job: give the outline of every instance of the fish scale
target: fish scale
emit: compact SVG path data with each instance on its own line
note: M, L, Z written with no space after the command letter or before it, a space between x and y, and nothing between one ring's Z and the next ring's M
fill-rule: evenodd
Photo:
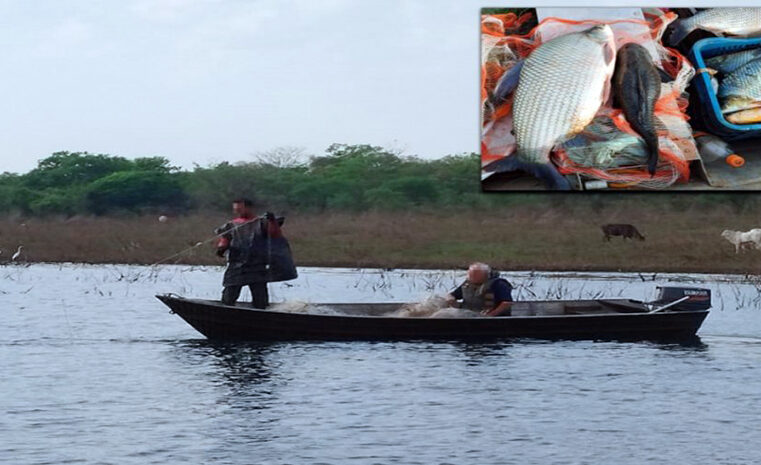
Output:
M713 57L706 60L706 65L710 68L715 70L723 74L729 74L733 72L749 62L756 59L761 58L761 48L755 48L751 49L724 55Z
M581 131L593 118L601 105L606 83L612 74L614 58L605 51L606 46L614 50L612 31L608 25L591 28L586 31L560 36L538 47L528 58L521 71L520 82L516 90L513 116L517 149L516 156L524 162L547 164L552 148L564 139Z
M761 59L757 59L752 61L741 67L732 73L723 80L720 85L718 95L722 102L722 113L730 113L750 108L761 107Z
M715 8L702 11L688 18L678 20L668 41L673 45L678 44L693 31L699 29L708 31L718 34L728 34L742 36L752 36L761 33L761 8Z

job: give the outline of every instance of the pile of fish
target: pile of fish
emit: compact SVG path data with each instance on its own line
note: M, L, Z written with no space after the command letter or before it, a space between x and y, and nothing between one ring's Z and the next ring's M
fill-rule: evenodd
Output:
M565 142L561 146L570 160L579 166L606 170L626 166L640 166L646 164L652 152L644 140L638 136L619 130L609 118L601 115L595 118L585 129L582 133Z
M734 53L713 57L706 61L708 72L719 75L720 81L714 80L714 88L721 103L721 108L728 121L737 124L749 124L761 122L761 58L761 48L754 48ZM677 45L695 30L702 30L720 34L743 37L752 37L761 35L761 8L715 8L701 11L693 16L677 21L668 41L673 45Z
M627 44L617 52L611 27L604 24L595 26L583 31L559 36L539 46L523 61L518 63L502 76L497 85L492 99L498 104L514 92L513 105L513 123L516 146L514 154L485 167L485 171L507 171L522 170L544 181L549 189L568 190L571 186L549 159L554 148L586 130L608 98L612 83L616 99L631 127L642 137L647 148L646 162L650 173L654 174L658 160L658 141L653 107L660 94L661 77L648 51L638 44ZM623 144L616 140L625 149L640 142L629 139ZM579 146L575 145L576 150L570 150L578 155ZM585 149L590 154L590 145Z
M656 115L655 107L660 97L663 83L671 83L675 79L661 69L648 49L636 43L627 43L617 51L612 30L609 25L601 24L582 31L562 35L541 44L525 58L508 67L497 83L487 102L487 107L496 108L512 99L512 131L515 141L513 151L503 158L484 166L485 172L523 171L541 179L550 189L567 190L571 188L569 182L558 170L550 157L553 152L562 148L576 166L605 169L627 166L645 166L651 177L655 175L661 151L658 129L669 130ZM715 58L711 61L723 78L717 89L723 111L733 123L761 122L761 50L755 49L735 55ZM738 36L761 35L761 8L719 8L703 10L690 17L676 20L669 39L671 45L678 44L695 29ZM620 109L634 134L617 129L612 130L594 122L613 91L614 108Z
M761 34L761 8L715 8L702 11L688 18L680 19L676 21L668 41L672 46L676 46L692 32L696 30L702 30L711 32L715 34L725 34L743 37L751 37Z
M721 111L729 122L736 124L751 124L761 122L761 47L741 51L730 54L713 57L706 60L708 72L717 74L720 79L716 92L721 104Z

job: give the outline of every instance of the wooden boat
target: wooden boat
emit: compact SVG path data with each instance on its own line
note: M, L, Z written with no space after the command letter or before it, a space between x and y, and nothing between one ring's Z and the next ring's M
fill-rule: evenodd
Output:
M444 340L518 338L562 339L675 340L694 338L710 307L710 289L663 287L658 300L649 303L627 299L570 300L548 301L522 301L513 303L510 316L494 317L426 318L399 317L387 315L405 304L395 303L318 304L334 310L337 314L307 314L255 309L243 302L229 307L218 301L185 298L172 295L160 295L156 297L207 338L215 340L242 340L255 341L278 340Z

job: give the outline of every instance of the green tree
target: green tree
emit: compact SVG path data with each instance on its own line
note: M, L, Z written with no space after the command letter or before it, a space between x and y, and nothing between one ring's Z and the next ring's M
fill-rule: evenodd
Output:
M113 173L130 169L133 165L130 161L122 157L116 157L103 154L96 155L85 152L69 152L61 151L54 154L38 162L38 166L24 176L24 184L32 189L58 188L81 184L86 184Z
M401 192L393 190L389 187L385 185L371 189L366 192L366 198L368 205L372 208L380 210L401 210L408 206L408 202L404 195Z
M175 211L184 209L188 200L176 177L169 174L158 172L133 171L115 173L93 182L88 188L86 196L87 208L91 213L100 214L116 210L126 210L135 211L148 207L164 207Z
M170 173L179 171L179 168L171 165L167 158L155 156L157 157L144 157L133 159L131 169L138 171L148 171L164 173Z
M434 179L423 177L406 176L401 178L395 179L382 184L389 190L401 194L410 204L419 205L429 203L433 203L439 198L439 192Z

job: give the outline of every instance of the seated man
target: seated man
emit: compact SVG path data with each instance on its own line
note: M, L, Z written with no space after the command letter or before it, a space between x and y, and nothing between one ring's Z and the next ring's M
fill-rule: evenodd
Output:
M450 305L471 310L489 316L509 316L512 299L511 293L512 287L508 281L499 277L499 273L491 270L489 266L483 263L474 263L469 267L466 281L448 295L448 301Z

